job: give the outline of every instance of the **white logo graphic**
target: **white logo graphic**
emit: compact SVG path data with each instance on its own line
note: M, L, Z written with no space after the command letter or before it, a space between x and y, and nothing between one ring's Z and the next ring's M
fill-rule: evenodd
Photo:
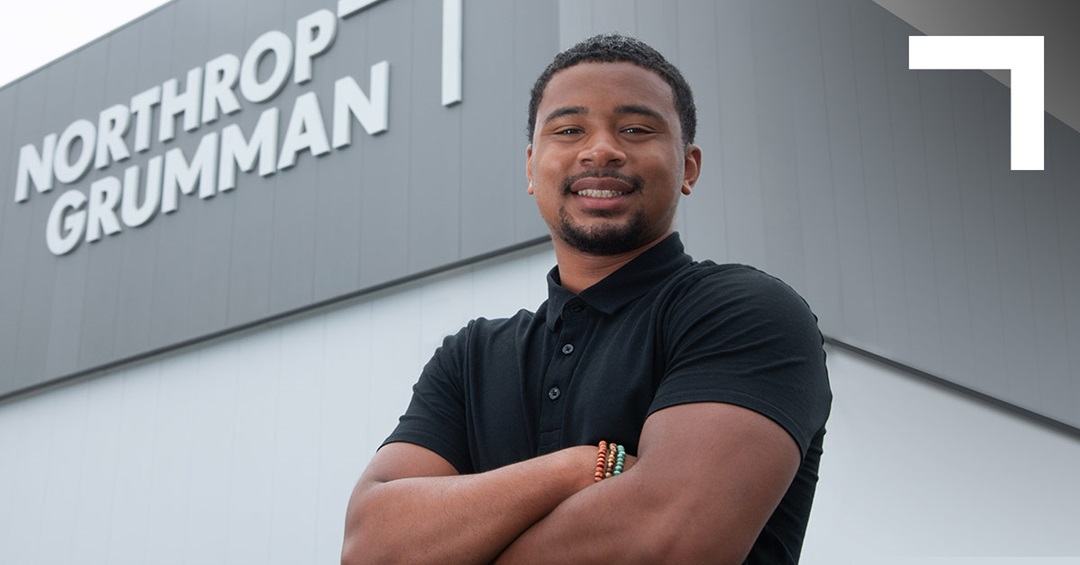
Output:
M1044 170L1044 36L911 36L909 40L909 70L1009 70L1011 74L1011 142L1011 170Z

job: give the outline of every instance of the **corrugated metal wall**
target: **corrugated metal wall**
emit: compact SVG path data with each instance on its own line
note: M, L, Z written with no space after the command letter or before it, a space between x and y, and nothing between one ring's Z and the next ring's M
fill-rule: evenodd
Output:
M689 246L698 257L752 263L785 279L807 297L831 337L1077 428L1080 424L1080 252L1079 133L1048 117L1046 172L1008 171L1008 89L978 71L908 71L907 36L917 32L869 0L821 0L817 2L660 0L539 3L466 1L465 92L462 104L446 109L437 104L439 13L434 4L391 0L342 22L337 44L316 63L316 76L355 75L364 86L369 65L384 58L392 63L390 130L351 146L258 182L250 175L235 192L206 201L183 200L179 212L57 259L44 250L41 233L51 195L20 206L0 197L0 333L1 385L9 392L438 267L544 235L524 189L522 132L526 89L555 50L597 31L621 30L649 40L681 66L698 95L704 175L678 217ZM321 4L297 1L249 4L182 0L0 92L0 115L13 117L12 137L0 136L3 178L10 178L19 146L224 52L239 52L264 30L287 30ZM233 116L248 129L258 114L253 107ZM277 99L290 102L299 89L291 84Z

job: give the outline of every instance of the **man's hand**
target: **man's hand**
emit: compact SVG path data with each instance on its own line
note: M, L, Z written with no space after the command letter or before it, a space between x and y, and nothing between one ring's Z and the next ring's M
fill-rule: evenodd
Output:
M667 563L741 563L790 484L800 464L800 452L793 438L779 425L762 415L734 405L718 403L693 403L666 408L651 415L645 424L640 441L639 458L632 469L576 493L518 538L499 557L496 563L597 563L616 562Z
M444 458L425 448L405 443L391 443L379 450L358 482L348 505L342 559L343 564L376 563L489 563L520 534L573 494L593 485L597 446L578 446L491 471L472 475L460 475ZM629 460L624 467L634 464Z

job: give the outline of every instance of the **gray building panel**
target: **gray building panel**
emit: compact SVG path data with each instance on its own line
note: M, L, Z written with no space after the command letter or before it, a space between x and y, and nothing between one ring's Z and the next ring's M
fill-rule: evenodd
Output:
M963 196L961 192L958 170L958 152L951 108L943 104L933 105L926 104L920 110L922 137L921 143L926 161L926 170L929 199L933 258L929 265L933 273L935 289L934 302L940 327L941 366L946 374L960 374L975 364L972 334L972 317L967 296L967 266L964 256ZM951 79L948 73L927 73L916 74L919 87L919 98L926 100L949 100L951 96Z
M680 68L695 94L695 101L699 122L695 143L703 149L701 175L692 193L681 206L680 230L687 233L708 230L709 236L686 241L688 252L697 257L711 257L720 262L731 262L726 234L725 195L728 188L722 181L726 164L725 156L717 148L721 147L722 126L714 125L720 122L720 102L715 93L725 78L720 76L716 60L700 56L700 52L716 52L718 39L712 30L717 8L712 1L702 0L680 3L675 13L680 36L676 52L670 54L673 60L678 60ZM643 27L652 27L658 23L642 17Z
M432 269L451 258L461 258L461 199L462 108L458 105L446 109L441 103L441 56L442 16L440 6L418 4L414 6L411 27L413 34L411 61L401 70L411 78L410 102L412 115L408 131L408 153L418 166L411 167L407 189L409 196L408 232L404 236L407 242L408 270L410 274Z
M238 174L238 185L233 195L235 199L234 227L228 306L229 325L249 323L270 311L271 273L274 252L272 247L274 210L282 184L280 172L261 178L254 172ZM253 41L264 33L274 30L289 34L292 27L284 27L283 5L280 1L264 4L247 2L244 18L244 42L235 54L242 58ZM233 118L248 138L262 114L269 107L279 107L279 142L291 116L293 96L282 94L271 103L252 104L242 100L243 109Z
M754 57L750 55L753 47L753 33L752 4L744 2L726 5L716 11L715 30L717 41L716 63L719 75L717 86L716 101L719 105L719 123L720 145L709 148L714 154L718 151L722 154L721 175L713 178L712 182L724 185L722 208L724 223L723 237L726 243L726 261L762 265L766 262L763 200L760 192L762 166L758 125L759 108L755 81L756 71Z
M361 208L363 188L359 172L370 168L368 146L371 141L361 126L352 119L350 127L353 143L348 149L333 158L323 159L317 172L317 185L319 189L315 196L315 238L313 256L313 294L316 300L324 300L347 293L357 288L360 268ZM344 57L319 56L313 70L317 80L334 79L345 76L354 76L364 92L370 92L368 67L376 60L369 53L369 32L371 17L353 17L338 21L337 34L331 52L340 51L349 55ZM325 102L324 114L333 110ZM395 109L391 104L391 121ZM391 82L395 79L392 65ZM326 95L332 97L332 90Z
M636 34L638 27L638 21L636 17L636 11L619 0L594 0L586 5L586 9L590 10L595 31L609 31L627 34ZM595 29L596 24L601 23L602 29Z
M198 252L198 259L191 262L190 282L193 299L188 310L193 332L198 335L208 333L227 325L229 290L229 274L232 257L231 241L234 229L233 218L236 202L232 193L219 193L199 207L199 217L186 236L191 248ZM199 60L203 62L224 53L242 54L244 48L243 33L230 32L225 24L231 21L234 29L242 14L233 3L204 4L192 2L190 7L178 18L176 39L200 46ZM220 132L223 127L233 122L233 117L219 115L218 119L200 127L200 132ZM241 185L250 185L244 177L239 179ZM204 84L210 77L203 76Z
M899 228L901 254L893 259L902 269L903 296L908 322L906 326L911 351L910 358L919 360L919 368L940 366L942 357L938 299L934 273L932 223L926 156L923 146L924 133L922 127L918 75L906 69L907 59L907 43L903 38L915 31L901 22L884 22L884 45L887 74L885 78L889 96L889 114L895 169L896 218Z
M1035 326L1033 334L1038 381L1040 385L1039 405L1048 412L1070 414L1072 406L1068 356L1057 353L1068 351L1068 331L1061 259L1061 234L1056 213L1056 198L1053 174L1024 175L1023 188L1025 219L1032 288L1032 309ZM1047 138L1053 140L1062 126L1057 120L1049 119L1047 125ZM1075 165L1062 163L1063 167L1077 173Z
M1005 394L1020 406L1037 410L1039 405L1039 382L1027 382L1038 369L1038 360L1035 354L1033 304L1030 257L1027 248L1027 227L1025 219L1025 199L1023 178L1033 173L1020 171L1011 171L1003 167L991 167L990 172L989 196L993 205L993 237L996 245L998 264L998 279L1001 286L1001 313L1004 321L1006 366L1007 376ZM1009 125L1005 117L1009 115L1009 91L995 83L983 91L983 109L987 132L987 151L991 163L1004 163L1009 161ZM987 77L979 77L988 82Z
M525 191L523 126L528 89L554 52L596 32L620 30L644 37L681 66L697 95L704 160L701 181L678 215L689 250L700 258L752 263L786 280L808 297L829 336L1074 426L1078 425L1080 305L1073 289L1080 286L1075 168L1077 132L1053 121L1048 128L1047 172L1009 172L1009 90L978 71L911 71L906 69L908 26L867 0L826 0L794 6L745 0L616 3L605 1L542 3L473 0L465 2L464 101L448 109L440 104L442 19L439 4L386 0L341 21L334 46L315 60L315 80L301 86L290 82L274 99L205 125L73 184L15 205L10 193L0 204L0 359L0 395L231 329L535 239L547 233ZM236 123L248 136L266 108L281 108L278 143L282 142L296 97L316 92L327 128L331 131L335 80L349 75L369 93L369 68L383 59L390 62L389 130L373 137L352 123L352 144L317 158L303 153L295 166L267 177L239 172L236 190L207 199L182 195L177 211L56 258L44 248L44 225L53 202L67 189L87 190L90 182L180 146L189 159L203 137ZM296 19L335 3L180 0L0 91L0 109L13 125L0 146L4 175L13 182L19 148L122 101L227 52L242 57L255 38L273 29L295 37Z
M896 170L890 113L890 94L887 81L884 44L885 38L873 17L880 9L873 5L853 4L851 8L857 100L856 108L862 158L862 189L866 194L867 236L871 250L870 266L874 301L879 312L905 312L908 306L904 290L904 270L897 202ZM878 343L890 343L890 348L905 358L911 358L907 317L890 315L877 317L876 332Z
M684 58L680 53L680 44L685 43L695 44L695 41L688 41L679 27L681 19L680 13L685 11L686 7L678 3L646 2L637 2L634 8L635 25L634 34L672 60L681 62Z
M527 185L525 178L524 152L528 141L526 137L527 107L528 96L538 75L546 68L554 54L558 52L559 38L551 32L558 27L559 15L552 2L514 2L515 31L510 47L521 62L503 71L512 75L512 89L523 94L520 102L511 102L508 115L512 116L508 131L510 152L506 159L516 170L506 188L511 194L520 195ZM537 213L534 199L527 197L516 197L511 199L508 213L513 219L512 241L527 241L548 235L548 231ZM485 161L494 161L489 156Z
M821 29L824 81L826 89L826 113L829 123L827 142L835 196L838 239L837 246L840 263L838 284L842 298L842 317L838 320L825 320L823 325L850 340L850 344L870 350L879 350L876 306L874 302L874 281L872 277L870 241L868 237L867 197L864 185L859 125L853 118L858 106L851 18L847 2L825 2L820 4L818 23Z
M31 227L29 220L14 201L14 180L9 177L0 183L5 189L0 196L0 362L6 364L14 361L19 331L18 325L7 321L18 319L21 307L21 295L24 283L22 266L30 252L29 247ZM0 115L16 117L10 126L17 131L20 96L22 90L13 85L0 90ZM4 171L15 171L18 159L19 147L14 137L0 135L0 160ZM10 371L0 372L0 390L13 390L15 376Z
M1073 130L1063 127L1055 127L1050 130L1052 143L1049 147L1047 159L1054 178L1055 210L1061 243L1059 250L1060 256L1066 328L1065 333L1068 369L1065 375L1068 385L1065 392L1071 402L1062 407L1063 413L1072 416L1072 421L1080 421L1080 369L1080 294L1074 290L1080 288L1080 235L1080 222L1076 221L1076 211L1080 209L1080 169L1074 156L1080 155L1080 138Z
M307 149L298 153L296 166L278 172L274 211L270 225L270 242L273 252L271 262L269 304L270 311L288 311L311 303L313 298L313 275L317 201L318 193L318 172L312 165L314 161L329 158L330 154L319 157L313 157ZM327 101L331 97L320 97Z
M348 25L355 25L352 19L363 18L365 27L361 29L367 42L368 54L366 61L357 61L358 69L365 69L382 60L390 61L390 98L388 131L370 139L358 126L354 130L354 142L358 136L362 142L355 149L361 150L364 167L358 173L358 188L361 192L360 241L357 251L360 267L358 288L364 288L408 276L410 190L414 168L423 161L410 151L410 135L413 130L411 107L414 87L410 67L414 57L412 36L400 31L411 29L415 4L391 0L377 5L371 10L351 17ZM368 88L367 70L360 70L354 75L362 88Z
M567 49L579 41L597 32L594 25L590 3L580 2L573 0L559 0L558 38L559 40L558 47L560 51Z
M952 114L957 136L957 162L960 178L963 212L960 218L964 229L964 260L967 268L964 294L956 299L967 299L972 315L972 338L975 345L975 366L957 375L976 374L979 385L976 390L992 395L1004 394L1006 376L1004 355L1005 339L1001 309L1000 287L997 276L998 260L994 238L993 203L988 190L990 183L990 163L985 140L986 132L981 104L982 77L973 72L949 73L952 78Z
M818 26L796 25L800 22L817 20L817 8L807 3L799 3L797 12L788 15L790 39L803 49L787 50L792 58L787 71L800 88L787 90L788 99L793 107L793 122L791 133L795 145L796 179L800 206L803 211L801 252L806 258L805 294L812 298L814 311L818 315L823 331L830 332L831 325L842 319L842 295L838 284L841 258L837 245L838 239L835 200L829 148L823 141L829 139L829 124L826 113L821 110L826 107L826 88L823 70L822 40Z
M76 371L88 361L92 367L111 357L113 337L111 330L119 305L114 291L117 273L115 266L120 254L120 248L108 245L112 241L99 241L85 244L86 250L67 261L55 261L56 275L49 347L45 372L62 374ZM74 86L75 98L72 114L98 123L97 115L101 109L113 105L107 96L108 75L104 71L109 61L109 51L106 44L96 43L78 51L72 57L77 66ZM86 178L99 179L108 176L94 169L93 164ZM111 237L103 234L102 238L106 240Z
M519 4L507 2L465 2L465 20L470 27L464 32L471 37L480 38L480 34L469 35L469 30L482 29L488 31L483 38L464 44L463 97L470 103L459 105L461 124L459 149L460 217L460 251L463 256L472 256L487 252L507 242L506 234L514 233L514 200L529 200L525 193L526 181L521 159L490 159L489 146L505 147L508 155L516 147L523 159L526 143L520 132L524 122L521 110L528 102L528 90L516 89L513 72L502 72L484 82L484 75L490 69L514 69L519 52L514 46L514 35L523 29L515 17ZM524 52L543 49L544 45L526 46ZM467 87L481 84L485 87ZM548 51L547 58L554 54Z
M755 64L755 93L762 106L771 110L757 113L757 129L761 146L772 148L769 159L760 162L760 192L764 213L765 251L768 264L775 265L771 272L796 288L806 288L806 256L802 244L803 230L803 204L800 197L796 137L791 134L797 127L794 114L796 107L791 98L792 89L788 86L796 52L775 41L774 36L790 37L800 25L779 3L755 3L751 16L755 26L767 28L754 30L752 41L752 51ZM802 91L804 86L800 85L794 90ZM762 26L762 21L772 25Z

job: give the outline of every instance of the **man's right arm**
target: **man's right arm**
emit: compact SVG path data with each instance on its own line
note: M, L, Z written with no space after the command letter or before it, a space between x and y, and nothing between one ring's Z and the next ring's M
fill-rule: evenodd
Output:
M593 483L596 447L578 446L483 473L460 475L449 462L434 452L413 444L399 442L385 445L376 454L355 487L347 508L342 565L365 563L489 563L524 531L547 515L566 499Z

